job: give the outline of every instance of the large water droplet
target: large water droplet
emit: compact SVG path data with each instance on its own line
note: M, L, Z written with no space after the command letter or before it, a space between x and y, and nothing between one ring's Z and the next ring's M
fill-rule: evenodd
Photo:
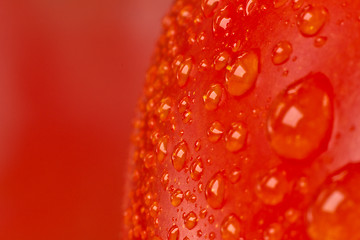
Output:
M179 240L179 237L180 233L179 229L177 225L172 226L169 230L168 235L168 240Z
M228 70L226 74L226 86L227 90L231 95L236 96L240 96L247 92L254 85L258 75L259 67L259 60L258 56L255 52L251 51L244 54L237 58L233 64L227 68Z
M242 233L241 224L239 219L235 214L231 214L224 219L221 225L221 236L223 240L236 240L240 239Z
M194 228L197 225L198 219L197 215L192 211L186 215L184 221L185 227L190 230Z
M188 150L187 144L184 142L180 142L175 148L175 149L172 155L172 163L174 167L177 171L181 171L184 167L187 160Z
M292 54L292 48L291 44L287 41L281 41L273 48L272 55L272 62L277 65L285 62L289 59L291 54Z
M332 88L330 82L326 76L320 73L308 75L304 78L299 80L292 84L276 98L271 107L268 122L268 133L270 140L270 144L277 154L285 158L301 160L320 153L325 150L327 145L332 126L333 118L333 107Z
M228 5L227 5L215 14L213 18L213 31L214 35L219 36L226 36L233 23L233 19L231 17Z
M302 11L299 15L297 20L297 24L300 31L303 35L308 36L313 36L319 32L325 24L326 21L328 17L328 11L325 7L308 5Z
M220 84L212 84L209 88L207 92L203 97L203 100L205 105L205 109L210 110L215 110L218 106L219 103L221 99L222 93L222 88Z
M221 173L217 173L210 179L207 185L205 190L205 194L207 202L211 207L215 209L219 209L223 207L225 200L225 180Z
M350 240L356 240L360 239L360 193L359 189L360 177L360 163L355 164L350 164L331 176L329 178L321 188L316 200L310 208L309 210L307 219L308 223L308 233L312 240L341 240L345 239Z
M241 123L232 123L231 129L230 129L225 137L225 145L227 150L231 152L236 152L240 150L244 147L246 138L247 136L247 131L243 124Z
M255 192L258 197L264 204L269 205L276 205L282 201L289 188L288 183L285 172L276 170L272 170L266 175L262 177L255 187Z

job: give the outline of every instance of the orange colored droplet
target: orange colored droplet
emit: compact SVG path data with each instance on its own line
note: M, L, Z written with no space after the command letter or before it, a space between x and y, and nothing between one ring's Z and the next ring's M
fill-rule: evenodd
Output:
M218 141L221 137L224 131L224 128L220 122L216 121L212 123L208 131L207 130L207 134L209 141L214 143Z
M216 234L214 232L210 232L209 237L210 240L214 240L216 238Z
M214 15L213 22L213 31L214 35L219 36L224 36L228 32L232 25L233 19L232 19L229 11L228 6L226 6L220 10Z
M319 154L326 149L332 127L333 117L333 101L331 84L327 77L320 73L308 75L304 78L297 81L285 89L274 101L270 110L267 126L270 143L275 152L284 158L301 160Z
M214 60L214 69L218 71L224 68L227 64L229 60L230 56L228 52L226 51L222 51L224 52L221 52L217 55L216 56Z
M192 179L196 181L200 180L201 176L202 176L203 170L204 167L202 162L201 159L198 158L191 164L190 169L190 175Z
M194 228L197 225L198 219L197 215L192 211L186 215L184 220L184 224L186 228L190 230Z
M246 138L247 136L247 131L243 124L241 123L233 123L230 130L228 132L225 137L225 145L227 150L231 152L236 152L240 150L244 147Z
M171 194L170 199L171 203L174 207L178 207L182 202L184 198L184 194L183 193L180 189L177 189Z
M240 180L241 176L241 170L239 168L235 167L230 173L228 176L229 181L234 184L238 182Z
M259 69L259 60L258 56L255 52L251 51L242 55L238 58L235 61L231 66L227 67L228 70L226 74L226 88L229 93L234 96L240 96L247 92L251 88L253 87L257 78Z
M202 208L199 213L199 217L201 218L205 218L207 215L207 209L206 208Z
M177 72L177 82L180 87L184 87L187 82L189 78L190 73L192 69L193 63L191 58L188 58L181 64Z
M184 142L180 142L175 148L175 149L172 155L172 163L174 167L177 171L181 171L184 167L187 160L188 150L187 144Z
M168 97L161 99L160 106L158 108L157 112L160 119L162 121L166 120L171 110L171 99Z
M157 158L159 162L162 162L167 154L167 151L169 138L168 136L165 136L161 137L158 143L156 151L157 155Z
M181 99L178 105L179 114L180 113L184 113L188 108L189 110L190 105L190 101L188 97L186 95L185 97Z
M220 0L202 0L201 5L202 10L205 16L208 17L212 15L215 9L218 5Z
M185 111L182 118L183 119L183 123L191 123L192 121L192 112L189 110L185 110Z
M201 148L201 140L199 139L195 141L194 145L194 149L197 153Z
M149 153L145 156L144 161L144 166L149 169L150 168L155 167L156 165L156 159L154 154L153 153Z
M275 8L279 8L283 6L287 3L288 0L274 0L274 6Z
M318 48L323 47L327 40L327 37L321 36L317 37L314 39L314 46Z
M307 216L308 228L309 237L313 240L322 240L326 239L337 240L341 240L345 239L354 240L360 239L360 193L359 189L360 177L360 163L350 164L331 175L322 187L315 201L309 209Z
M272 55L272 62L277 65L280 64L285 63L290 57L292 53L292 45L287 41L281 41L273 48Z
M168 240L179 240L180 233L179 229L177 225L172 226L169 230L168 235Z
M276 205L280 203L283 199L289 188L287 178L286 180L286 175L284 171L273 170L261 178L255 187L255 192L257 196L264 204L269 205Z
M214 215L210 215L208 218L208 222L211 224L213 224L215 220L215 219Z
M205 194L207 202L211 207L215 209L219 209L222 208L225 202L225 180L221 173L217 173L210 179L207 185L205 190Z
M223 240L237 240L241 238L242 232L241 224L239 219L235 214L231 214L224 219L221 225L221 236Z
M164 172L161 178L161 183L164 189L166 190L168 186L169 182L169 174L166 172Z
M304 0L293 0L293 4L292 2L293 6L292 4L294 10L300 9L302 6L304 2Z
M159 204L156 202L154 202L150 207L150 211L149 209L150 214L153 218L157 217L160 211Z
M322 29L326 22L328 17L328 11L325 7L308 5L302 11L299 15L297 20L297 24L300 31L303 35L308 36L313 36L319 32Z
M220 84L212 84L209 88L207 92L203 97L203 100L205 105L205 109L210 110L214 110L217 108L222 96L222 88Z
M283 229L281 225L278 223L272 223L264 232L264 240L281 240L282 238L283 233Z

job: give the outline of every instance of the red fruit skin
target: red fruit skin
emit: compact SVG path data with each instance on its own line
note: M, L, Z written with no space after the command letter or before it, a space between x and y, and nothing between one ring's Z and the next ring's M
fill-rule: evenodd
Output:
M175 1L170 13L163 20L163 33L160 37L151 66L147 74L143 97L138 107L139 114L133 140L133 157L130 161L129 202L125 217L127 239L200 239L215 235L217 239L305 239L320 240L319 235L334 240L342 239L340 232L329 233L329 229L339 227L334 225L311 232L311 226L316 225L308 214L322 190L327 189L328 183L335 172L343 168L356 176L360 175L350 163L358 163L360 159L359 108L360 46L359 2L342 3L338 1L307 1L299 7L290 0L275 4L268 1L212 1L219 3L212 14L203 15L201 5L204 1ZM293 88L305 94L296 93L292 101L305 109L314 109L298 118L307 125L297 134L307 136L319 134L319 142L310 142L313 151L306 155L289 154L284 156L271 146L268 123L275 99L284 99L288 86L299 80L309 87ZM258 57L258 73L254 81L254 71L242 79L253 80L253 85L246 85L245 91L230 91L226 81L226 74L238 58L249 52L255 53ZM150 137L156 134L169 138L166 157L154 167L146 168L143 163L146 153L156 152L156 139ZM242 124L247 130L245 144L230 151L226 147L226 135L233 123ZM224 90L215 110L205 108L203 96L207 94L210 85L220 83ZM187 158L184 168L180 171L172 166L172 155L178 143L183 141L188 145ZM293 48L280 64L272 61L275 46L281 41L288 41ZM221 191L213 190L219 194L213 203L205 189L219 173L225 179ZM170 195L175 189L189 191L196 196L196 200L184 199L178 207L171 204ZM209 141L207 135L209 128L214 121L219 121L225 129L219 141ZM195 159L200 159L205 163L200 180L192 180L189 167ZM211 64L219 52L228 51L230 55L226 68L217 69ZM316 11L314 29L310 29L300 21L306 11L312 11ZM158 107L164 97L172 103L166 119L159 119ZM190 230L184 224L183 216L194 211L199 219L196 226ZM183 110L178 110L178 105L187 95L191 120L184 120ZM355 227L360 226L358 221L338 223L356 239ZM307 85L311 78L320 78L316 93L306 90L314 85ZM190 71L184 81L181 61L186 60L187 65L191 59ZM154 202L160 209L154 217L148 211ZM234 168L242 173L239 180L231 180ZM274 190L265 184L273 178L277 179ZM319 130L311 124L327 124L326 131ZM328 117L314 117L321 109L325 109ZM354 198L355 205L360 204L359 199L351 192L345 197ZM204 219L199 217L202 209L207 209L207 215ZM346 211L339 213L335 210L332 214L340 219ZM168 230L178 229L179 238ZM319 47L319 37L327 40ZM229 226L239 226L231 233ZM245 71L256 62L244 66ZM324 97L322 103L316 95ZM295 152L303 150L300 145ZM202 147L193 147L200 142Z
M43 240L102 239L115 240L119 238L122 221L123 182L125 181L123 165L127 162L131 122L142 82L143 73L146 69L156 37L160 30L159 23L169 1L114 1L110 0L20 1L1 1L0 14L0 136L0 238L6 240ZM132 67L136 61L137 71Z

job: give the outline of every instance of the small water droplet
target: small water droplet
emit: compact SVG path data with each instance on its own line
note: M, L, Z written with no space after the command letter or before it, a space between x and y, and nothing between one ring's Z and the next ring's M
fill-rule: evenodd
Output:
M179 103L178 106L179 113L184 113L188 108L189 110L190 105L190 101L188 97L186 96L182 98Z
M171 194L170 199L171 203L174 207L178 207L182 202L184 198L184 194L183 193L180 189L177 189Z
M164 189L166 190L168 186L169 182L169 174L166 172L164 172L161 178L161 183Z
M298 220L300 216L300 212L298 210L291 208L289 209L285 212L285 219L290 223L294 223Z
M208 131L207 130L207 135L210 142L214 143L218 141L221 137L224 131L224 128L220 122L216 121L212 123Z
M235 240L240 239L242 233L241 224L239 219L235 214L231 214L224 219L221 225L221 236L223 240Z
M327 144L332 127L333 117L332 89L331 84L327 77L320 73L308 75L304 78L299 80L287 87L285 91L278 95L271 107L267 125L268 135L270 139L270 144L277 154L285 158L301 160L306 159L315 154L319 154L326 149Z
M304 2L304 0L293 0L293 5L292 5L294 10L297 10L301 8Z
M159 162L163 162L164 159L167 154L167 151L169 138L168 136L164 136L159 140L156 151L157 155L157 158Z
M255 192L257 196L264 204L269 205L276 205L283 201L283 199L289 188L288 184L288 180L286 178L286 173L283 171L273 170L269 172L269 173L262 177L255 187Z
M210 232L209 237L210 240L214 240L216 238L216 234L214 232Z
M167 118L171 110L171 104L172 106L171 99L172 98L167 97L165 98L163 98L160 102L160 106L158 108L157 112L159 117L161 121L165 121Z
M327 37L321 36L317 37L314 39L314 46L318 48L319 48L325 45L326 41L327 41Z
M278 223L272 223L264 232L264 240L280 240L282 239L283 231L282 226Z
M308 227L308 233L312 240L322 240L324 239L339 240L347 239L354 240L360 239L360 218L360 194L359 190L360 176L360 163L350 164L331 175L330 175L325 183L320 189L319 193L311 207L309 208L307 217Z
M229 181L234 184L238 182L240 180L241 176L241 170L238 168L236 167L233 169L232 170L228 176Z
M286 41L281 41L273 48L272 55L272 62L277 65L284 63L289 59L293 51L290 42Z
M222 208L225 202L225 180L221 173L217 173L210 179L206 187L205 191L205 195L207 202L211 207L215 209L219 209Z
M212 84L209 88L206 94L203 96L203 100L205 105L205 109L210 110L208 111L214 110L217 108L222 96L222 88L220 84Z
M202 0L201 4L201 8L205 16L208 17L212 15L215 9L218 5L220 0Z
M190 230L194 228L197 225L198 219L197 215L192 211L186 215L184 220L184 224L186 228Z
M201 176L202 176L203 170L204 167L202 162L200 158L198 158L191 164L190 169L190 174L192 179L196 181L200 180Z
M200 210L199 217L203 219L207 216L207 209L203 208L201 209Z
M244 147L246 138L247 136L247 131L243 124L238 122L236 123L232 123L231 129L230 129L225 137L225 145L227 150L231 152L236 152L240 150Z
M174 167L177 171L181 171L184 167L187 160L188 150L187 144L183 141L184 142L181 142L176 146L174 151L172 155L172 163Z
M215 220L214 216L212 215L211 214L208 218L208 222L211 224L213 224Z
M201 140L199 139L195 141L194 145L194 149L196 152L200 151L201 147Z
M231 95L236 96L240 96L247 92L254 85L258 75L259 65L259 60L258 56L255 52L251 51L246 53L245 53L236 59L235 61L231 66L227 67L226 80L226 86L227 90Z
M179 68L177 72L177 82L180 87L184 87L187 82L189 78L190 73L192 69L193 63L191 58L187 58L184 62L183 61Z
M224 52L221 52L215 57L214 62L214 69L218 71L223 69L227 64L229 60L230 56L228 52L226 51L222 51Z
M179 240L179 237L180 233L179 229L177 225L172 226L169 230L168 235L168 240Z
M203 235L203 232L200 230L197 231L197 236L200 237Z
M149 153L145 156L144 161L144 166L148 169L156 166L156 159L154 154L153 153Z
M155 218L157 217L160 211L159 204L156 202L154 202L150 207L150 208L149 212L152 217Z
M323 27L328 17L328 11L325 7L308 5L302 11L299 15L297 20L297 24L300 31L304 36L313 36L317 34Z

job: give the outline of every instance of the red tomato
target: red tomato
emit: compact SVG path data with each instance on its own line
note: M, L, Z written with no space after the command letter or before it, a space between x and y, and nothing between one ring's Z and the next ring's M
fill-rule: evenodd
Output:
M358 80L360 75L360 2L356 1L312 0L278 0L274 1L256 0L177 0L163 21L163 32L156 47L155 56L148 71L142 100L138 108L139 114L133 139L132 171L129 177L129 201L125 216L127 239L177 240L202 239L244 240L249 239L280 240L284 239L325 240L360 239L360 195L357 189L360 182L360 110L360 84Z

